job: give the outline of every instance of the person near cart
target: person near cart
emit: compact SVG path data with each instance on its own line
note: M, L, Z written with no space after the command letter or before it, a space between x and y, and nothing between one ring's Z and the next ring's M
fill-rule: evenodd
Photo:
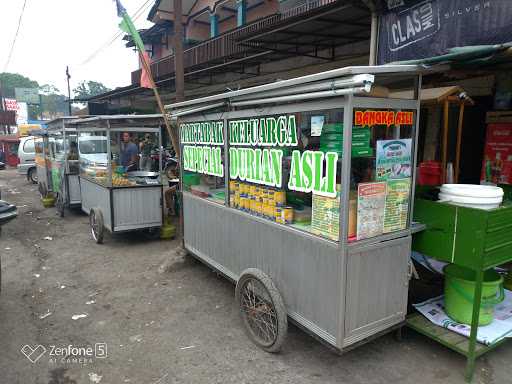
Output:
M141 154L140 165L140 170L146 171L150 171L152 165L151 152L155 149L155 145L152 140L150 134L146 134L144 138L140 143L140 150Z
M131 134L128 132L122 132L122 142L120 146L120 162L123 167L128 171L133 171L138 169L138 165L139 151L137 146L132 140Z
M79 158L78 153L78 149L77 144L75 141L71 141L69 146L69 150L67 156L67 160L78 160Z
M71 141L69 145L69 149L67 154L67 158L69 166L69 172L73 174L78 174L78 164L79 156L77 143L75 141Z

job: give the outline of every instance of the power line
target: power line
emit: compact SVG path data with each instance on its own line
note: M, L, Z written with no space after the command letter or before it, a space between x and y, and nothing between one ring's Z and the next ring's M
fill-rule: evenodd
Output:
M124 32L122 31L118 31L105 43L97 49L83 61L80 65L84 65L88 63L94 59L98 54L106 48L113 44L119 37L123 36ZM154 0L146 0L131 17L133 21L135 21L144 14L145 10L147 10Z
M19 32L21 25L21 23L24 12L26 6L27 0L24 0L24 1L19 18L17 27L16 31L10 50L7 60L5 64L3 72L7 72L6 71L10 62L15 45Z

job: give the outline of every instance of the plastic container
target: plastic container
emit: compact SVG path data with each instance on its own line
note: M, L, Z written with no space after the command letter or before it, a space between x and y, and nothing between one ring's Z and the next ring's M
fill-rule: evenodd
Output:
M443 269L445 276L445 311L452 319L460 323L467 324L471 324L473 308L475 285L475 272L469 269L453 264L449 264ZM479 326L489 325L493 320L494 316L494 307L504 300L503 277L493 270L489 270L484 272L482 291L482 297L478 323Z
M441 184L442 170L441 164L439 162L431 161L423 162L419 165L419 171L418 184L421 185L436 186Z
M446 202L456 205L486 210L498 208L502 202L504 193L502 188L484 185L460 184L443 184L440 190L439 199Z
M41 200L44 207L45 208L50 208L54 206L55 204L55 198L52 196L46 196L48 197L43 197Z

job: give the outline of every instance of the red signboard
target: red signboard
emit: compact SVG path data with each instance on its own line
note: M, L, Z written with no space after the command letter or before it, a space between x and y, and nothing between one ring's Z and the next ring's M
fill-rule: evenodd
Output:
M487 125L487 130L486 141L481 176L481 183L504 184L512 184L512 123L495 123Z
M355 111L355 126L364 126L385 125L389 126L394 124L397 125L413 125L413 112L403 111L393 112L395 111L380 111L369 110L365 111Z

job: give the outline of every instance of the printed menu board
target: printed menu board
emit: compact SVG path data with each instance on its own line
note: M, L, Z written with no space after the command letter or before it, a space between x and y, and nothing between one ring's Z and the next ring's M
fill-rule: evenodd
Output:
M383 232L386 233L401 230L407 229L407 222L409 205L409 201L411 182L409 178L402 179L391 179L387 181L387 191L385 204L385 208Z
M312 233L334 240L338 240L340 219L340 193L338 190L337 196L333 198L315 194L313 194L312 201L312 208L311 231Z
M383 233L385 207L386 203L386 191L387 189L386 182L376 182L372 183L359 183L358 188L357 215L357 240L378 236Z

